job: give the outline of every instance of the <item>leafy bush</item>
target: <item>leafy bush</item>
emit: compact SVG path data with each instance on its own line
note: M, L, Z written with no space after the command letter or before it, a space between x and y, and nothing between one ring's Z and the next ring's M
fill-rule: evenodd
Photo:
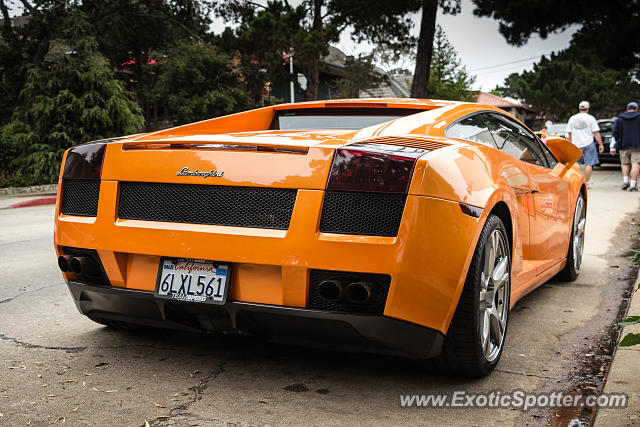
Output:
M11 121L1 128L0 150L3 158L2 170L9 172L0 177L0 185L29 185L56 182L64 150L77 144L107 137L138 132L144 123L140 110L120 81L115 78L112 70L105 58L96 50L97 44L92 37L83 37L77 40L59 39L53 42L49 51L54 57L45 66L32 66L27 73L26 82L20 94L20 105L15 108Z

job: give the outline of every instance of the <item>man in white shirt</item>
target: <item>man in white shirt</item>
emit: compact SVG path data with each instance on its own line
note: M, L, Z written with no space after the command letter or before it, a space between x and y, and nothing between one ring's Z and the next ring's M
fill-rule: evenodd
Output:
M568 138L575 145L582 150L583 155L578 163L585 166L584 174L588 185L592 171L592 167L599 163L598 152L603 153L604 149L596 118L588 113L590 106L589 101L582 101L579 105L579 113L575 114L569 119L567 128ZM594 140L600 145L597 152L596 150Z

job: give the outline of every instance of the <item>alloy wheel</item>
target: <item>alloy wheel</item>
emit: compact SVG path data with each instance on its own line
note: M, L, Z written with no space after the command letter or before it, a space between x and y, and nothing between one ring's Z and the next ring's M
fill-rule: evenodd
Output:
M586 219L586 212L584 198L580 194L576 203L573 227L573 261L576 274L579 273L584 250L584 242Z
M481 275L481 286L479 296L480 325L481 345L485 358L492 363L500 354L506 331L506 326L509 309L508 305L510 288L510 263L508 246L504 234L499 230L494 230L489 237L484 249L483 268Z

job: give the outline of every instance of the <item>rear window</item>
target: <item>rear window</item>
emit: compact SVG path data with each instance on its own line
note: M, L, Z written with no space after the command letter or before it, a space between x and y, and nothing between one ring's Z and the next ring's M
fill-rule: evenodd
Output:
M339 129L352 130L359 129L397 119L403 117L421 112L426 110L414 109L372 108L307 108L301 109L278 110L271 124L270 129L275 130L303 130L326 129Z
M601 132L612 132L613 123L615 123L612 121L602 121L597 123L599 127Z

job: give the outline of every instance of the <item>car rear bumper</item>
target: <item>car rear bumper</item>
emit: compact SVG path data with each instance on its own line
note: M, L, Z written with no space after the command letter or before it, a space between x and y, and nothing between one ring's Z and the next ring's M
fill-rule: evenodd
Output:
M612 155L608 152L608 148L605 148L605 150L603 153L599 153L598 158L599 156L599 164L608 163L620 164L620 159L619 154L613 155Z
M403 355L413 357L428 358L437 356L440 352L444 338L441 332L411 323L383 316L354 314L241 302L228 302L223 305L213 305L171 301L155 298L152 292L106 286L96 286L67 280L68 287L80 312L95 321L114 320L149 326L203 332L238 332L261 336L269 339L307 346Z
M161 257L202 259L230 264L231 268L228 299L232 301L286 307L310 308L310 275L313 270L389 275L390 284L383 312L384 316L430 328L445 333L455 310L480 228L478 218L464 214L458 202L408 194L397 237L325 233L319 231L324 191L299 189L288 230L121 219L118 212L119 183L102 180L96 217L86 217L61 214L59 205L55 224L54 241L58 255L66 254L68 248L96 251L109 282L113 287L153 292ZM78 279L73 273L65 272L64 279L72 281Z

